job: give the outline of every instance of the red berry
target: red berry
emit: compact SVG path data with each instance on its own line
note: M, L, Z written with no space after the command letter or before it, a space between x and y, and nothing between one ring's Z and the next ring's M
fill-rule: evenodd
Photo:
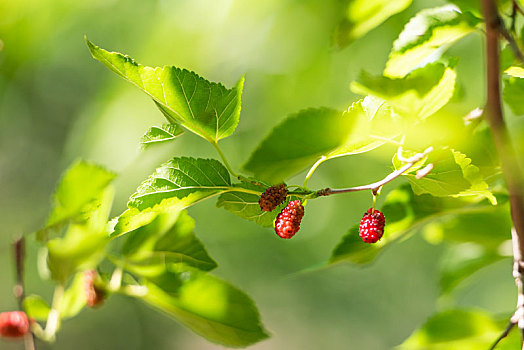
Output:
M19 311L14 311L10 312L6 312L0 313L0 336L4 337L13 338L20 338L29 332L30 326L29 321L25 312Z
M259 203L261 210L269 212L273 210L278 206L285 201L287 194L287 190L284 184L267 188L265 192L260 196Z
M300 228L300 223L304 215L304 208L299 199L293 201L289 202L287 206L279 213L276 219L275 226L275 231L279 237L286 239L292 238L296 234Z
M384 231L385 219L383 214L378 210L374 210L370 207L364 215L360 223L359 228L359 234L362 239L365 243L375 243L381 239L383 235Z
M97 274L96 270L89 270L84 272L84 286L86 299L86 303L89 307L93 307L100 306L103 301L104 301L106 292L101 288L96 285L95 281Z

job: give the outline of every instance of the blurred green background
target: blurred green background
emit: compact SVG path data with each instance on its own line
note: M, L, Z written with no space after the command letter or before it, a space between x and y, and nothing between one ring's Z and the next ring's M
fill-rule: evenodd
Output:
M230 0L94 0L88 1L0 0L0 267L0 312L17 307L12 292L14 276L10 244L17 235L30 233L42 225L49 210L49 198L61 172L77 157L96 161L120 173L113 215L124 210L127 197L154 168L174 155L219 158L212 147L189 132L172 144L139 153L139 137L151 126L165 121L148 97L92 59L83 38L84 34L103 48L129 54L139 62L151 66L174 65L192 70L212 81L220 81L230 88L242 75L246 75L240 123L236 133L221 143L234 168L238 169L268 131L288 114L304 108L324 106L343 109L359 98L349 91L349 85L362 68L377 75L384 67L391 45L409 19L422 8L443 5L442 1L416 0L406 11L394 16L343 50L331 49L330 36L340 17L344 1L330 0L268 0L264 1ZM265 229L214 206L214 201L202 202L188 211L197 220L196 233L220 266L214 273L246 291L258 304L264 323L273 336L251 349L389 349L400 343L442 303L479 307L502 314L511 312L515 302L510 259L505 259L470 277L454 293L455 301L438 300L438 260L447 247L430 245L418 235L388 249L373 265L363 268L347 264L306 272L300 271L322 264L348 228L358 222L371 203L370 193L357 193L309 201L300 233L291 241L280 240L271 229ZM138 301L116 295L97 311L88 310L64 324L55 345L38 344L40 349L220 349ZM386 147L361 155L336 159L321 166L310 182L311 188L352 186L376 181L390 172L392 149ZM450 54L460 58L457 68L465 96L455 108L465 112L483 104L482 38L475 33L453 47ZM41 293L50 298L51 285L39 278L36 270L37 248L31 243L29 249L27 287L29 293ZM0 349L23 349L23 344L0 341ZM385 189L385 193L403 182L402 178ZM301 184L304 173L288 183Z

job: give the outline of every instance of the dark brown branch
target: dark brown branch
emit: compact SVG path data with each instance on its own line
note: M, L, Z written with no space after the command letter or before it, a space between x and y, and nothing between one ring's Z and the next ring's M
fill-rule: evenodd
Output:
M484 116L488 121L501 164L510 199L511 215L514 227L512 231L513 252L515 264L514 275L518 291L518 300L515 321L521 330L524 330L524 294L522 286L524 267L523 259L524 255L524 200L523 191L524 180L517 160L515 151L511 143L508 130L503 117L500 89L499 37L501 33L502 23L494 0L482 0L482 7L486 24L486 55L487 77L487 101Z
M15 263L16 281L15 285L13 289L14 294L17 299L19 309L24 310L23 302L25 297L24 278L25 247L25 240L22 236L13 243ZM24 344L26 350L36 350L34 335L32 332L24 337Z

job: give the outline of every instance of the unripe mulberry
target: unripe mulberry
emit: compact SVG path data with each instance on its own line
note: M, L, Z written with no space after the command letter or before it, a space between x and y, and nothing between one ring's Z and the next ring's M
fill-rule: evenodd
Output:
M275 226L275 231L279 237L286 239L292 238L297 232L300 228L300 224L302 219L304 215L304 208L299 199L289 202L287 206L279 213L276 219Z
M6 312L0 313L0 336L8 338L20 338L29 333L30 325L28 318L25 312L19 311L12 311L10 312Z
M84 272L84 286L86 301L87 306L91 307L95 307L101 305L101 304L105 298L105 291L101 288L96 285L95 281L97 274L96 270L89 270Z
M363 241L367 243L375 243L381 239L383 235L384 231L385 219L383 214L378 210L374 210L370 207L364 215L360 223L359 228L359 234Z
M278 206L285 201L287 194L287 190L284 184L276 186L272 186L266 189L266 191L260 196L259 201L259 205L261 210L269 212L273 210Z

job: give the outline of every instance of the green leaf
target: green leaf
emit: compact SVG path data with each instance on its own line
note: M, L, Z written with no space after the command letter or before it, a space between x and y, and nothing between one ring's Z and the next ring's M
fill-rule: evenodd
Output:
M219 196L216 206L220 208L220 206L238 216L258 224L264 227L272 227L276 217L282 208L283 209L287 203L286 201L272 211L270 212L260 210L259 199L261 194L265 191L265 187L260 187L248 184L241 184L240 187L250 189L254 191L260 192L259 194L249 193L237 191L233 191L224 193Z
M516 66L512 66L510 67L503 72L506 74L515 77L520 78L524 78L524 68Z
M524 115L524 78L520 77L519 76L524 69L520 68L520 70L512 69L509 73L506 71L510 76L504 76L503 79L504 84L503 93L503 98L505 102L510 108L515 115ZM517 67L510 67L513 68L519 68Z
M45 227L38 232L39 239L45 239L49 230L66 223L70 220L78 220L83 214L85 210L89 211L92 207L93 202L97 200L109 183L114 179L116 175L100 166L95 164L83 161L77 161L64 173L56 189L53 199L53 208L48 219Z
M193 193L194 200L201 200L226 191L231 187L230 176L227 170L219 161L212 159L199 159L183 157L181 158L174 158L164 164L153 174L138 187L137 192L131 196L128 205L131 208L136 208L142 210L153 207L168 198L177 198L181 199Z
M30 295L25 297L23 301L23 307L29 318L34 319L38 321L46 321L50 310L50 306L48 304L41 296L37 295Z
M392 77L403 77L413 70L414 68L423 66L425 63L433 61L437 58L452 44L475 30L476 27L481 21L470 13L460 13L456 7L452 5L446 5L446 6L430 9L423 10L410 20L394 44L384 71L384 75Z
M109 240L107 229L107 220L111 208L114 192L113 187L109 186L100 194L100 197L93 204L93 210L84 213L84 221L70 224L64 236L47 241L48 256L47 260L49 269L51 273L51 277L55 280L65 283L69 277L77 271L82 271L87 269L94 268L105 255L105 246Z
M241 95L245 78L241 78L234 88L228 89L221 84L209 82L195 73L172 66L167 66L154 68L140 65L128 56L113 52L109 52L95 45L86 39L87 44L93 57L117 74L139 88L151 97L170 123L179 123L189 130L214 144L220 140L232 134L238 125L241 103Z
M183 263L206 271L214 269L217 265L214 260L210 258L201 242L198 239L193 232L195 224L194 220L185 211L160 214L150 223L131 232L126 235L126 239L122 247L122 253L125 258L126 270L135 271L143 269L154 269L158 266L163 266L167 263Z
M290 116L272 130L270 134L265 138L244 166L245 170L254 173L256 177L271 183L281 183L284 179L296 174L321 157L343 144L351 130L354 121L343 113L326 108L304 110Z
M83 309L86 304L86 297L84 277L84 271L83 271L76 274L71 284L64 293L60 307L59 311L60 317L64 320L75 316Z
M412 0L400 0L396 1L380 0L348 0L347 3L344 17L335 30L334 37L335 44L340 47L345 47L379 25L390 17L406 9L411 4Z
M434 196L479 196L487 198L494 206L497 202L495 196L489 191L488 186L480 172L479 168L471 164L471 159L462 153L454 150L440 149L432 152L425 160L425 164L433 164L433 169L421 179L417 179L413 172L423 166L413 167L403 175L407 177L416 195L428 193ZM397 170L403 165L395 157L393 163Z
M404 350L413 349L441 350L450 349L472 350L489 348L504 330L508 320L497 320L487 313L479 310L448 310L434 315L418 330L416 331L401 345L397 348ZM506 339L496 348L507 349L515 349L520 347L519 338L511 335ZM519 332L512 332L516 334Z
M432 115L445 105L449 101L453 94L456 78L456 72L451 68L446 66L442 63L432 63L415 70L403 78L392 78L381 76L372 76L365 72L361 73L358 80L351 83L351 90L356 93L364 95L371 95L384 100L390 104L397 113L409 120L417 119L424 119Z
M163 274L154 279L143 281L148 290L147 294L143 297L144 301L173 317L196 333L213 342L230 347L244 347L269 337L260 323L260 316L253 302L246 294L227 283L209 274L180 265L172 265Z
M173 140L179 136L184 132L178 124L164 124L160 127L156 126L151 127L141 139L141 148L146 149L155 144L161 144L166 143Z

